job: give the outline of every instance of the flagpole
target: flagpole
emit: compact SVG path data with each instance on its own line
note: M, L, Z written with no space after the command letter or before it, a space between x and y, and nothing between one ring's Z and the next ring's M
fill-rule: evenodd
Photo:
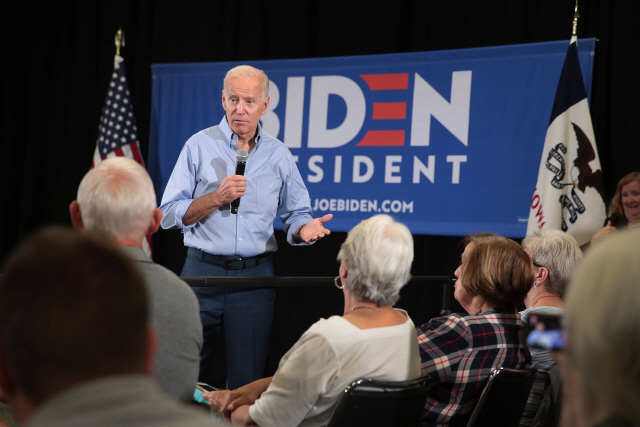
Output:
M572 35L571 42L577 40L577 27L578 19L580 16L578 10L578 0L576 0L574 15L572 31Z
M116 55L120 56L120 47L124 47L125 45L125 35L121 28L120 27L116 33L115 37ZM575 23L574 25L574 33L575 31ZM577 3L576 6L577 8Z

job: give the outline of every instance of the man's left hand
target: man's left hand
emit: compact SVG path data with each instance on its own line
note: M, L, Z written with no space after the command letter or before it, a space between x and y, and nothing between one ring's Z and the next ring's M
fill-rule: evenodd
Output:
M325 228L324 224L333 218L333 214L327 214L322 217L314 219L309 222L303 226L300 230L300 240L306 243L311 243L316 241L322 238L331 233L328 229Z

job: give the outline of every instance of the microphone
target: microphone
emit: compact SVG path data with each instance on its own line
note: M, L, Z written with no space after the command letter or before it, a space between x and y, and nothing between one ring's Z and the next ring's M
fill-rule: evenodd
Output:
M236 154L237 163L235 175L239 175L244 176L245 168L249 153L243 149L239 149ZM231 204L231 214L237 214L240 203L240 198L236 198Z

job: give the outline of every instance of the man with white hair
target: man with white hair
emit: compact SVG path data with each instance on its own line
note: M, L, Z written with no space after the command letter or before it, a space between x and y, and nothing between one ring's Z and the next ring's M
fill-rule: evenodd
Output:
M181 276L273 276L272 254L277 248L273 227L276 214L280 216L289 243L293 245L310 244L330 233L323 225L332 218L331 214L313 220L308 192L290 152L282 142L264 132L258 121L267 112L269 80L263 71L247 65L242 65L229 70L223 81L222 104L226 114L218 125L203 130L192 136L185 144L165 189L160 208L164 214L162 227L181 229L188 250ZM236 388L263 377L270 335L276 289L260 288L247 289L214 287L194 287L199 300L204 333L200 380L209 383L215 342L224 323L227 351L227 380L229 388ZM244 175L235 175L237 159L247 156ZM230 204L241 197L239 208L232 210Z
M199 357L203 340L197 299L189 286L172 272L152 261L143 251L142 244L146 234L153 234L159 229L162 213L157 207L155 193L151 179L145 169L135 161L125 157L108 158L86 174L78 189L77 200L71 203L70 212L73 225L79 229L97 230L106 234L132 258L143 273L149 288L151 307L151 319L158 332L159 344L156 358L155 377L162 390L174 397L186 401L192 398L197 382L199 367Z

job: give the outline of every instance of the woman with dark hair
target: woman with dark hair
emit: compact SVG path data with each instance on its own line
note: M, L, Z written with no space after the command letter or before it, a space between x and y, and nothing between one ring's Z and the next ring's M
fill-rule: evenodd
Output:
M527 254L517 243L504 237L485 234L467 239L468 243L464 251L461 264L455 272L457 279L454 295L469 315L457 314L436 318L418 328L418 335L423 372L429 375L431 387L423 413L422 422L425 426L461 425L466 423L492 371L500 367L521 368L529 363L530 355L525 345L522 323L516 307L522 302L533 281L533 268L531 260Z
M609 211L609 215L605 221L605 226L592 237L590 243L594 244L603 237L620 229L627 229L640 228L640 170L626 175L619 181L616 192L610 203Z

